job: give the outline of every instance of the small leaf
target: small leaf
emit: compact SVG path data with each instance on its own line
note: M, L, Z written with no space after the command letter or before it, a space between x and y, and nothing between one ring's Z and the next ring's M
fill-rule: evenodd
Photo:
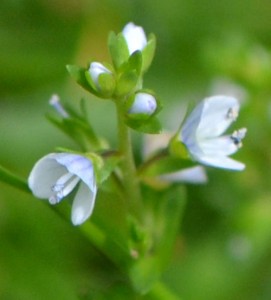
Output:
M108 41L108 45L112 60L114 66L117 71L129 58L129 53L126 41L122 34L117 35L113 32L112 31L109 35Z
M115 94L118 97L129 94L130 93L134 90L138 82L138 76L135 70L130 70L132 71L125 72L121 74L118 80Z
M136 70L137 74L139 75L141 71L142 65L142 52L140 51L135 51L130 57L128 61L128 64L127 69L134 70Z
M91 93L95 95L97 95L97 93L90 85L87 79L86 80L85 72L88 71L84 68L72 65L67 65L66 67L72 78L74 78L79 85Z
M148 42L145 48L143 49L142 54L143 60L142 67L142 71L144 72L148 69L151 64L155 53L156 45L156 39L155 35L151 34L148 40Z
M162 130L162 128L159 120L154 116L153 116L145 120L143 118L139 120L138 119L136 120L129 118L127 118L126 122L127 126L128 126L133 129L140 132L153 134L160 133Z
M100 183L101 183L106 180L115 169L122 159L122 157L119 153L115 152L110 152L103 154L103 159L104 163L102 168L103 169L99 170L100 174Z

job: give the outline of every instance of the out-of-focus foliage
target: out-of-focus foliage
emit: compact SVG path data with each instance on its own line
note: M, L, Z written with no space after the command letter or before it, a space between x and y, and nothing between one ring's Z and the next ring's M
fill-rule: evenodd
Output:
M157 52L152 66L146 76L147 85L158 93L163 103L162 119L165 127L175 130L180 124L184 103L191 105L205 96L219 93L237 95L243 104L236 128L243 126L249 129L242 149L236 156L248 166L242 173L233 173L215 169L208 169L209 183L204 186L187 186L188 197L183 218L180 222L180 232L170 264L163 276L164 282L183 299L271 299L271 190L270 185L271 171L271 70L271 3L267 1L223 0L219 1L209 0L128 1L120 0L37 0L2 0L0 4L0 163L26 178L36 160L58 146L73 146L72 142L55 130L44 117L44 112L49 112L48 100L53 93L58 92L63 100L71 103L83 96L89 100L89 115L99 132L113 142L114 122L111 117L113 108L108 103L92 101L91 97L71 81L65 68L65 64L80 64L84 66L93 59L102 60L109 59L105 41L110 30L120 31L124 24L131 21L144 27L147 32L154 32L157 38ZM104 257L78 232L58 216L56 212L42 202L0 183L0 299L133 299L134 295L124 275ZM98 201L93 218L110 206L110 213L118 214L110 200ZM136 156L140 157L141 141L136 139Z

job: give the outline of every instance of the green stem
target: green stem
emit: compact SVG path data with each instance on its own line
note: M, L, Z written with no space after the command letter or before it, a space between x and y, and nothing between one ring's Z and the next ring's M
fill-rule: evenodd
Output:
M14 174L5 168L1 166L0 167L0 181L4 182L25 192L31 193L30 192L30 190L26 181Z
M147 294L147 299L154 300L166 300L164 299L171 300L180 300L180 297L177 296L171 291L161 282L157 282L153 287L151 291Z
M124 114L122 110L122 102L120 98L116 101L118 120L118 127L119 149L120 153L123 155L123 159L121 165L122 174L123 178L123 184L126 194L126 196L129 202L131 212L133 212L138 218L141 210L141 196L139 184L138 179L136 175L136 170L132 148L131 135L128 127L126 126L124 118Z

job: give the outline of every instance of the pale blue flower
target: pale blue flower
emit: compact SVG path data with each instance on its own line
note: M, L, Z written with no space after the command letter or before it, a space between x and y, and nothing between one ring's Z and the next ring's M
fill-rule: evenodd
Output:
M62 199L68 195L78 186L78 189L73 200L72 207L71 220L74 225L80 225L88 219L92 213L94 207L97 188L93 165L92 161L85 157L77 154L63 153L51 153L40 159L34 166L29 176L28 181L29 186L33 193L37 198L48 199L51 205L59 203Z
M245 128L236 131L231 135L221 136L224 132L238 116L239 108L239 103L235 98L226 96L215 96L205 99L200 103L199 103L186 120L181 130L180 139L186 146L193 160L209 166L235 170L242 170L246 167L244 164L230 158L228 156L236 152L242 145L242 140L245 136L246 132Z

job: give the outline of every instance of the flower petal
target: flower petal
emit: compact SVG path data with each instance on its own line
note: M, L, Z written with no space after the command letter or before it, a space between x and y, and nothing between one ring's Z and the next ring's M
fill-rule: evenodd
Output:
M207 98L203 101L204 105L200 122L197 131L197 136L201 138L209 138L216 137L222 134L230 125L234 121L238 115L239 109L239 103L235 98L227 96L212 96L214 97Z
M198 160L197 161L202 163L203 164L210 166L226 169L229 169L238 171L242 171L245 167L246 166L242 163L227 157L228 156L201 156L194 159Z
M232 154L236 152L240 147L237 143L235 143L231 136L221 136L223 137L218 137L216 138L199 141L199 146L204 154L208 156L227 156Z
M56 154L56 159L58 163L66 167L69 172L76 175L77 176L93 191L94 191L96 184L94 174L94 170L93 165L91 161L85 157L80 155L68 153L58 153L60 154Z
M128 23L124 28L122 32L127 44L129 52L129 54L131 54L136 51L139 50L141 51L147 45L147 41L145 33L142 27L138 26L137 26L133 23Z
M171 182L184 182L194 184L206 183L207 181L207 176L205 171L203 167L201 166L194 166L196 167L187 168L180 171L167 174L159 176L160 179Z
M187 118L184 123L182 127L181 134L181 139L188 148L195 143L196 143L196 132L198 128L199 124L201 120L202 114L204 107L204 101L202 101L196 106L192 112Z
M54 185L58 178L65 174L67 171L65 167L58 164L54 157L58 154L52 153L47 155L39 160L34 166L29 176L28 180L28 184L33 193L36 197L45 199L50 197L52 193L52 186Z
M90 216L92 213L94 207L96 194L97 190L97 188L95 185L94 189L90 189L87 185L82 182L79 188L73 201L72 208L72 213L71 217L73 225L79 225L86 221Z

